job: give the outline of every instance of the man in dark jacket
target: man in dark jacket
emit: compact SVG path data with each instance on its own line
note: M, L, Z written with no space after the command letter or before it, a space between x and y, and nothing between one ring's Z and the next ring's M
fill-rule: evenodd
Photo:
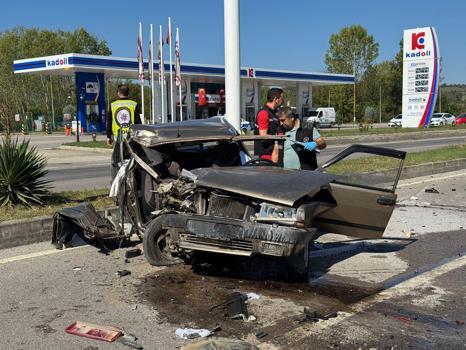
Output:
M279 122L276 114L277 108L281 106L283 102L283 90L279 88L272 88L268 91L267 98L267 102L257 113L254 134L263 136L268 135L276 135L279 126ZM274 147L274 141L256 141L254 145L254 154L260 158L271 160Z
M285 135L287 138L284 144L284 157L283 162L285 168L311 170L317 169L316 149L320 150L326 148L326 141L314 127L308 128L301 128L300 121L290 107L285 107L280 111L279 118L280 126L277 132L278 135Z

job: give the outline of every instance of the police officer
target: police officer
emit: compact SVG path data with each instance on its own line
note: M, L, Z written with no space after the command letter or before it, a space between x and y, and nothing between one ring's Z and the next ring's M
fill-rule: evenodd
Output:
M113 179L120 165L120 143L122 139L126 139L126 135L131 124L139 124L141 123L138 104L134 101L129 99L129 86L126 84L119 84L117 92L118 99L111 103L111 113L108 113L107 118L107 144L111 145L115 142L112 155L112 179Z
M280 123L276 114L277 110L283 103L284 96L283 95L283 90L279 88L271 88L267 94L267 101L263 107L257 112L254 134L263 136L268 135L276 135ZM274 141L256 141L254 145L254 151L255 155L263 159L272 160L272 155L274 148Z
M280 126L277 132L278 135L285 135L287 138L284 144L284 154L283 167L293 169L315 170L317 167L316 149L323 150L326 146L326 141L312 124L310 127L301 127L300 120L290 107L285 107L280 110L279 116ZM272 158L275 163L278 159L278 150L276 148Z

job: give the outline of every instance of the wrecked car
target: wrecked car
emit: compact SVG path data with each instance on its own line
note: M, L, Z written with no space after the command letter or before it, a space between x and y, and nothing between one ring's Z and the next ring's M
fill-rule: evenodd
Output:
M406 152L360 144L351 146L314 171L285 169L281 167L282 151L278 164L253 157L248 150L248 143L260 139L284 144L282 136L267 136L241 135L223 118L216 117L202 120L193 120L161 125L135 125L131 127L124 151L127 159L115 179L112 188L122 212L132 224L132 232L142 236L145 256L150 264L159 266L175 264L196 252L205 252L246 256L266 255L286 258L298 273L306 268L308 244L322 233L329 232L365 238L376 238L382 235L393 211L396 199L395 191ZM394 166L382 173L369 171L345 173L344 163L353 159L361 161L361 156L388 159Z

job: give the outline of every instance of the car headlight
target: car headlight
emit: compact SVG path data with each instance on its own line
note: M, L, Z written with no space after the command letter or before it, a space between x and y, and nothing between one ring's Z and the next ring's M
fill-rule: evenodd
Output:
M290 225L295 225L298 223L304 223L305 213L304 209L300 208L296 208L281 206L273 204L267 203L261 203L259 212L256 216L256 220L259 221L275 222Z

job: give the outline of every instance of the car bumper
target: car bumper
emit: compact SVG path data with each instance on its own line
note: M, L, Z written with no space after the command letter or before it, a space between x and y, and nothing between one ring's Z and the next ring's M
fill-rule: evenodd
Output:
M204 251L227 254L249 256L255 254L278 256L293 256L307 246L317 230L313 229L304 229L238 220L225 218L193 215L173 214L164 214L162 221L163 228L169 230L172 239L182 250Z

